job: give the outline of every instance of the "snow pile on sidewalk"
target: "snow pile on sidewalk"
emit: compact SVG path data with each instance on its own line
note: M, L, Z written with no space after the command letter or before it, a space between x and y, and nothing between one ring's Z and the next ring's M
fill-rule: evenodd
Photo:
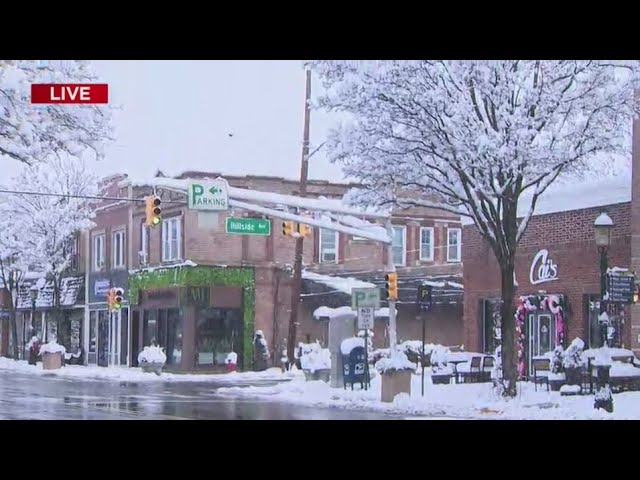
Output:
M375 365L375 369L380 372L396 371L409 370L416 370L416 364L410 362L404 352L397 352L392 358L383 358L378 361Z
M152 345L153 346L145 346L143 350L139 353L138 358L138 363L158 363L165 364L167 359L166 355L161 347Z
M54 341L41 345L39 352L39 355L43 355L45 353L60 353L64 355L66 352L66 348L55 341Z
M270 399L304 405L378 411L408 415L438 415L474 419L546 419L550 420L573 419L640 419L640 392L628 392L614 395L614 413L610 414L593 408L594 399L592 395L562 397L559 392L536 391L532 383L519 383L518 388L518 397L506 400L496 394L491 383L443 385L433 385L428 376L425 380L425 398L421 397L421 375L412 375L412 395L399 394L393 403L387 404L380 401L381 378L372 378L370 390L353 390L333 389L325 382L305 382L298 379L274 386L260 387L253 386L245 388L231 387L218 389L218 394Z
M79 378L87 380L106 380L136 382L210 382L233 385L264 381L288 381L299 376L304 377L302 372L294 369L283 374L280 368L271 368L261 372L236 372L221 374L175 374L163 372L160 376L152 375L142 372L141 368L119 367L107 367L72 365L67 365L58 370L43 370L42 365L30 365L25 361L17 361L0 356L0 370L7 370L26 374L52 376L63 378Z

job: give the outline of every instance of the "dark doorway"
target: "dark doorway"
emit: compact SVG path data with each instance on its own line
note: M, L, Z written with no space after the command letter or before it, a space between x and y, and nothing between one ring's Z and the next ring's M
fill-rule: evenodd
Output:
M131 365L134 367L138 367L138 356L141 349L140 342L140 332L141 328L140 311L138 310L133 310L132 313L131 336Z
M100 311L98 323L98 366L108 367L109 345L109 316L106 312Z

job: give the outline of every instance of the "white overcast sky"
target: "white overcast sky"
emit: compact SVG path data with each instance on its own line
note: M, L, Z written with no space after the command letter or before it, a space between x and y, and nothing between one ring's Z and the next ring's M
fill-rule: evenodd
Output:
M299 179L305 86L305 77L302 61L158 61L102 60L93 62L97 72L110 87L110 102L122 108L114 114L118 140L107 149L107 158L99 163L88 163L102 176L124 171L137 178L151 176L159 169L171 176L190 169L235 174L271 175ZM341 181L342 175L339 167L328 162L320 151L310 159L309 178ZM311 146L320 144L324 139L331 122L326 114L311 110ZM17 164L2 171L2 176L16 172ZM320 88L316 80L311 89Z
M167 174L176 174L189 168L231 174L275 175L290 178L299 178L303 121L305 77L302 61L178 61L95 61L97 73L110 85L111 102L122 106L122 111L116 113L117 141L109 150L105 165L99 166L99 172L107 174L122 170L134 176L153 175L158 168ZM341 180L343 175L338 167L330 164L319 151L310 161L310 178ZM322 112L311 111L311 145L317 145L324 140L330 121Z

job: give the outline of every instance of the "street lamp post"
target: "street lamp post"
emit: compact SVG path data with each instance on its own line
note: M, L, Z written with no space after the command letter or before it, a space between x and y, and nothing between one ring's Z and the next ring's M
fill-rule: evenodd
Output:
M601 331L602 341L602 349L597 357L595 362L597 373L597 387L595 396L594 409L602 408L609 412L613 412L613 400L609 382L610 362L607 357L606 352L608 345L608 336L609 318L606 310L606 306L608 301L607 290L607 275L608 263L607 254L611 244L611 236L614 225L613 221L604 211L596 219L594 223L595 237L595 241L600 257L600 288L601 292L600 305L600 314L598 319Z
M609 324L608 314L606 313L607 297L607 279L608 261L607 254L611 244L611 238L612 230L614 225L612 220L607 214L603 212L596 219L594 223L595 237L595 241L600 257L600 308L599 323L601 328L602 342L603 346L608 346L607 340L607 331Z

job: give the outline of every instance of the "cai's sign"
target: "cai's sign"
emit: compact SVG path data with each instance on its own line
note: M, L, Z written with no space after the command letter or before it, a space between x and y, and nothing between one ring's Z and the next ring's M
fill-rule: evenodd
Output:
M538 251L533 260L530 269L530 274L529 278L530 284L534 285L558 280L558 266L549 255L548 250L544 249Z

